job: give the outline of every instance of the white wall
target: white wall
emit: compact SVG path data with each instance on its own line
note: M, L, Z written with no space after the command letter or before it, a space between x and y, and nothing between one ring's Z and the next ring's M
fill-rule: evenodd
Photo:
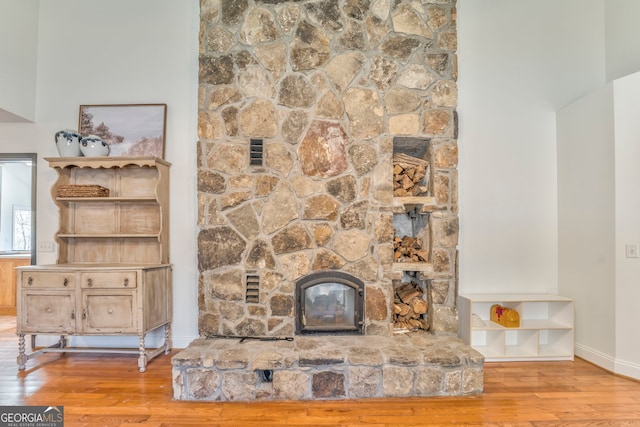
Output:
M55 172L49 169L43 157L57 155L54 143L55 131L65 128L77 128L79 104L167 103L166 159L171 163L171 260L173 264L174 300L173 343L175 347L185 347L197 334L197 324L196 191L197 91L199 8L198 0L55 0L42 0L40 4L40 24L38 37L37 110L36 124L14 124L0 123L0 152L37 152L39 157L38 169L37 230L38 240L52 240L57 228L57 210L50 197L49 189L55 179ZM56 253L38 252L39 264L56 262Z
M640 311L637 306L640 301L640 258L625 258L625 245L629 243L640 245L640 191L638 187L640 180L640 119L640 73L636 73L614 81L615 153L615 212L616 228L615 233L616 243L615 250L616 268L615 317L616 321L615 372L640 379L640 333L637 328L640 323Z
M557 292L557 233L556 110L605 83L604 18L603 0L542 0L538 1L488 0L458 0L459 114L460 292Z
M638 25L638 18L640 15L640 2L636 0L606 0L605 4L606 10L606 49L607 81L611 81L634 73L640 70L640 25Z
M38 0L0 0L0 122L13 121L19 122L26 121L31 121L35 119L37 52L38 22Z
M640 344L637 327L640 322L640 313L637 303L640 299L640 258L625 256L626 244L640 244L640 196L637 185L640 180L640 171L637 166L640 155L640 122L638 118L640 91L640 72L617 80L597 90L558 112L559 227L559 269L560 293L576 300L576 354L610 370L631 377L640 378Z
M640 259L624 258L624 243L640 243L640 197L636 188L640 178L637 160L640 156L638 109L640 78L635 75L605 83L640 69L640 29L634 19L640 12L640 3L634 0L546 0L535 2L515 2L507 0L458 0L459 19L460 211L460 292L556 292L576 299L576 354L613 371L640 379L640 340L638 336L640 289Z
M575 332L576 354L613 371L615 366L616 294L615 184L616 162L614 134L613 85L607 85L559 111L558 116L558 151L559 293L575 300L576 327Z

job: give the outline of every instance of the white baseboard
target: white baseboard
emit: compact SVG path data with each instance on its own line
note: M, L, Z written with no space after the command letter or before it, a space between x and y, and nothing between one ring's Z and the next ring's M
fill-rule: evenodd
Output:
M631 362L620 360L616 360L616 367L614 371L617 374L621 375L638 380L640 380L640 365Z
M616 359L616 358L593 349L576 343L575 348L575 355L616 374L622 375L631 378L640 380L640 365L634 363Z
M598 351L580 344L576 343L575 346L575 354L580 357L594 364L612 372L615 372L615 358L611 357L611 356Z

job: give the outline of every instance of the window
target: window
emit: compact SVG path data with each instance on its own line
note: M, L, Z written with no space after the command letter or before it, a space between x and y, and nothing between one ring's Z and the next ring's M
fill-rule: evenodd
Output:
M31 251L31 208L24 206L13 205L13 236L12 251Z

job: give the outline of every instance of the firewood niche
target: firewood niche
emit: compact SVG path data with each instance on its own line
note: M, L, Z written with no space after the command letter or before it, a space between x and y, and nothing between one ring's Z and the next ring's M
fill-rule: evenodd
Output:
M430 247L429 214L434 208L433 198L429 196L429 165L427 161L402 153L393 155L394 177L394 227L395 233L393 245L393 258L396 271L430 271L429 259Z
M424 291L422 286L414 280L406 282L393 281L394 285L393 320L393 328L394 334L409 332L417 330L429 330L430 326L426 316L428 309L428 303L424 298Z
M428 178L430 169L429 164L426 160L416 158L403 153L396 153L393 157L393 181L394 197L426 197L428 192Z
M401 138L394 138L393 173L394 205L394 227L395 233L393 247L394 272L400 273L401 279L393 280L394 293L392 326L394 335L420 330L430 330L428 311L428 282L433 269L430 260L431 247L429 221L430 213L437 208L434 199L430 194L431 167L429 161L425 159L429 144L429 140L422 140L417 145L413 139L409 145Z

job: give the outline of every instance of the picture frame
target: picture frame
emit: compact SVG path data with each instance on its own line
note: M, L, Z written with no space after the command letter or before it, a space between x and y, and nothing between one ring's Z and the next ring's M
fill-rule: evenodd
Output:
M154 156L164 160L167 104L99 104L97 105L80 105L78 131L84 137L95 134L109 145L109 156Z

